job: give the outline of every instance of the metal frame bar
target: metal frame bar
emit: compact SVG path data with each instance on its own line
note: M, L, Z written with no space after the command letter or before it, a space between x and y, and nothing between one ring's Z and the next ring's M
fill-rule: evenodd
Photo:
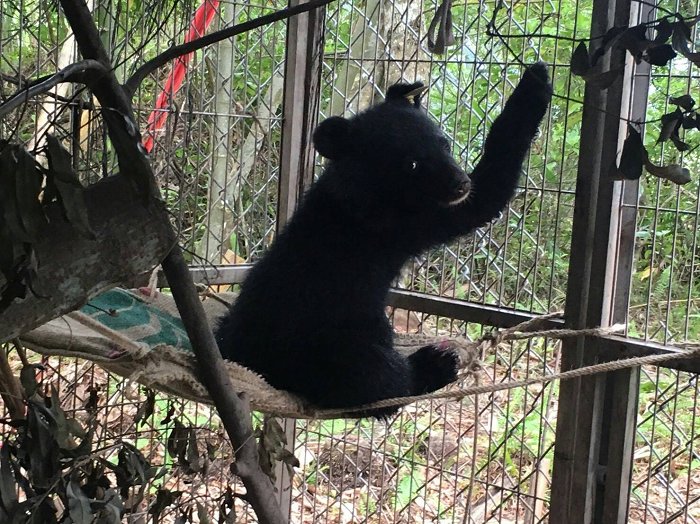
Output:
M388 306L500 328L507 328L537 317L540 314L469 302L461 300L399 289L392 289L389 294ZM601 360L607 360L667 353L674 355L685 350L677 347L639 339L634 339L621 336L609 335L601 338L599 356ZM190 268L193 279L196 284L204 284L214 286L241 284L253 264L195 267ZM666 367L683 371L700 373L700 359L695 359L671 361ZM561 319L550 319L544 326L548 328L563 328L566 322ZM133 288L148 284L149 274L133 283ZM161 271L157 280L160 287L167 287L167 282Z
M293 214L306 185L312 181L314 152L311 139L318 117L318 104L320 100L320 78L325 22L325 8L288 19L284 84L283 119L281 142L278 217L276 226L278 234ZM291 514L292 490L292 478L286 465L280 462L276 468L276 488L281 508L288 520ZM290 451L294 452L294 442L296 435L296 419L283 419L282 423ZM298 0L289 0L289 7L303 3Z

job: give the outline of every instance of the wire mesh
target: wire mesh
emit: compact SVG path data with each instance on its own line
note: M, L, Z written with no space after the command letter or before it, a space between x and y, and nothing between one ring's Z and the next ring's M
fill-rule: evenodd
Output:
M540 58L552 65L556 98L526 166L519 192L501 219L453 245L431 251L411 262L396 285L407 290L539 313L562 309L566 289L582 108L583 82L570 77L568 65L576 38L587 37L592 3L537 0L514 3L456 1L452 9L457 44L440 57L427 52L427 27L438 5L430 0L342 0L328 5L322 70L320 116L350 115L381 99L387 87L400 78L428 83L427 110L453 140L453 151L467 169L475 165L489 127L522 73L521 64ZM388 424L372 421L297 422L293 447L301 466L291 483L290 513L292 522L500 522L546 523L557 404L557 386L515 389L453 403L425 403L409 406ZM255 261L275 237L286 39L286 24L278 22L193 55L181 89L159 112L167 115L165 126L154 134L153 165L183 245L194 263L234 264ZM225 486L238 487L228 468L230 454L218 420L208 407L157 395L153 413L144 422L133 422L147 395L132 384L87 363L63 359L45 359L44 383L54 382L66 404L79 416L93 389L100 391L100 446L106 448L123 439L135 444L153 463L167 466L168 474L150 488L186 492L181 505L199 504L214 518ZM697 238L698 178L682 189L646 177L635 205L637 246L629 307L630 336L665 342L698 339ZM700 516L697 445L697 376L656 367L642 370L630 522L699 522ZM0 96L4 99L27 79L54 72L77 57L65 21L54 3L37 0L0 0ZM0 122L0 137L16 137L30 145L44 132L44 120L73 150L77 170L87 182L110 174L115 167L96 103L72 85L48 97L29 101L24 110ZM122 81L137 65L184 38L198 4L183 0L153 3L100 0L93 7ZM514 344L485 355L484 383L498 382L557 372L560 345L546 341ZM172 409L180 423L194 427L200 439L219 448L204 473L192 479L176 468L166 447L173 430ZM668 112L667 98L697 87L696 69L679 59L668 72L653 76L647 120ZM488 327L397 309L390 312L397 331L478 336ZM222 1L209 30L285 6L280 0L263 5ZM134 98L142 131L171 72L168 66L147 79ZM255 522L248 506L238 499L238 522ZM146 506L129 517L134 522L152 518ZM695 172L695 158L687 153L680 159ZM657 160L673 158L674 152L663 147ZM162 517L173 522L178 513L170 508ZM682 7L697 13L697 4L687 1ZM0 434L7 435L12 429L3 423Z

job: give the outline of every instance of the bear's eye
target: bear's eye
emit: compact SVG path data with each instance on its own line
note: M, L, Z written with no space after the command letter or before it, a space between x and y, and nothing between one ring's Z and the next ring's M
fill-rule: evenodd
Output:
M413 160L409 162L410 169L413 171L417 170L418 166L418 162L414 160Z

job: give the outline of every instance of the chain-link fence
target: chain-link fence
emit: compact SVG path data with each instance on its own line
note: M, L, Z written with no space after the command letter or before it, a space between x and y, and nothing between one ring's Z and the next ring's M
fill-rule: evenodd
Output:
M551 65L555 98L526 164L518 193L500 219L457 243L427 253L411 261L396 284L390 315L398 332L478 337L493 326L564 308L569 276L576 190L580 159L584 82L570 74L569 62L578 40L590 36L592 1L453 2L452 13L456 43L441 56L428 52L428 30L438 5L429 0L339 0L326 7L320 65L319 118L352 114L381 99L387 87L399 79L423 81L430 87L424 101L429 113L451 138L454 154L468 170L475 165L489 127L523 72L522 64L541 59ZM301 464L292 479L279 470L280 499L293 522L393 522L548 523L559 387L557 383L486 394L456 402L426 402L406 407L392 421L286 421L291 448ZM285 82L288 24L280 21L194 53L182 73L180 89L170 90L178 64L150 75L133 98L143 134L152 139L151 158L161 191L192 265L218 267L217 290L239 283L247 264L255 262L274 239L279 221L279 195L291 189L280 184ZM147 481L148 496L129 515L130 522L175 521L183 515L204 523L206 514L216 521L231 496L238 513L235 522L255 522L229 469L231 452L218 419L209 407L148 392L89 363L63 358L41 358L30 353L26 359L44 364L41 379L57 388L63 408L82 420L93 412L98 420L96 449L114 460L116 442L128 441L165 474ZM629 282L629 337L664 343L697 340L699 330L697 260L698 183L680 187L649 178L620 192L616 208L633 210L634 262L619 279ZM639 388L629 522L700 522L697 434L697 375L665 368L643 368ZM74 152L74 167L87 183L111 174L116 166L96 101L73 84L62 84L47 96L33 99L0 123L0 137L39 147L47 130L58 135ZM54 73L76 59L75 42L57 4L40 0L0 0L0 95L3 100L33 77ZM89 3L121 82L144 60L185 39L198 4L187 1L101 0ZM483 356L482 383L495 383L554 373L560 368L561 344L537 340L507 344ZM695 65L679 60L653 77L642 119L655 120L668 111L667 99L697 87ZM208 32L286 6L278 1L264 4L218 2ZM698 5L663 3L666 8L694 16ZM22 353L8 346L11 367L19 373ZM692 149L680 159L693 171L696 161ZM14 430L0 421L0 433L7 436ZM188 443L189 427L198 442ZM460 314L443 315L444 306ZM225 273L232 265L244 271Z

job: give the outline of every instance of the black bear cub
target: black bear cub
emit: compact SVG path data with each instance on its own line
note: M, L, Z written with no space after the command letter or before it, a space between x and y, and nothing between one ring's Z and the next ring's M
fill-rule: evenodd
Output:
M432 392L455 380L459 359L453 351L427 345L406 359L393 348L391 327L384 310L391 283L411 256L465 234L497 217L513 195L528 149L549 106L552 92L545 65L539 63L529 68L489 131L482 158L469 177L451 156L449 141L420 107L421 84L396 84L388 90L385 101L352 118L331 117L322 122L313 135L316 150L330 162L265 256L253 266L231 311L221 321L215 334L223 357L239 363L261 374L274 387L296 393L319 408L351 408L384 399ZM360 412L358 416L388 417L397 408Z

